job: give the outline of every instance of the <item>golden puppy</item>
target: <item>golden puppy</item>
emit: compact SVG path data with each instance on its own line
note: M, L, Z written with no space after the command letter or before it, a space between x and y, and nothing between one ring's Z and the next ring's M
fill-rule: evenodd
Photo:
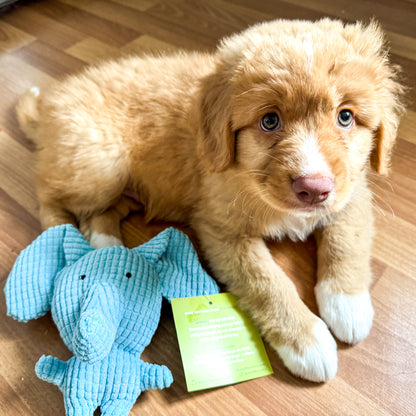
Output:
M77 223L95 247L120 243L119 219L124 215L121 196L127 189L135 192L145 207L148 220L155 218L189 222L197 232L203 251L215 276L239 297L241 307L249 312L264 336L294 374L315 381L327 381L335 375L337 368L336 344L327 327L342 341L353 344L366 337L372 324L373 312L369 291L371 278L370 253L373 231L372 202L366 179L371 164L378 173L386 173L402 107L399 100L402 90L388 61L378 25L348 24L325 19L317 22L279 20L258 25L224 40L213 54L186 54L157 58L131 58L105 63L39 91L36 87L24 95L18 104L18 117L23 130L37 142L37 183L42 223L45 228L63 223ZM300 299L293 284L274 261L262 238L304 239L314 231L318 245L318 279L315 291L322 320L313 314Z

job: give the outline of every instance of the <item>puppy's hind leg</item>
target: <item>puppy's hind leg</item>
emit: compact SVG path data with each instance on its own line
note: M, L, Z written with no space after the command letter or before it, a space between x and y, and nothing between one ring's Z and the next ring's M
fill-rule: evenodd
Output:
M40 218L42 229L46 230L51 227L64 224L71 224L76 227L76 219L74 215L62 206L56 203L40 203Z
M123 245L120 227L121 221L127 217L132 211L139 211L143 208L141 205L129 197L122 195L119 200L105 211L80 222L80 230L86 237L94 248L100 248L117 245Z

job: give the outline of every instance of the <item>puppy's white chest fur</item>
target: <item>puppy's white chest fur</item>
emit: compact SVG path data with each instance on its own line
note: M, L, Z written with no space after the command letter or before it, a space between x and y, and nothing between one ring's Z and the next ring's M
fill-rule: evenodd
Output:
M301 216L289 214L282 214L281 216L268 224L265 229L265 237L266 237L278 240L282 239L287 236L293 241L305 241L308 237L317 227L323 226L328 223L329 218L322 216Z

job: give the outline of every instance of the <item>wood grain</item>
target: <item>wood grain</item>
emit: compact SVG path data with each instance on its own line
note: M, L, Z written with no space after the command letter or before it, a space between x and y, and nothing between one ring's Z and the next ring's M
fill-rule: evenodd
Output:
M18 253L40 233L33 172L33 145L18 129L14 109L18 96L30 87L44 84L80 69L85 65L125 54L190 49L206 50L214 48L221 37L260 21L281 17L314 19L326 16L349 20L377 18L386 30L394 62L402 66L404 79L409 87L416 85L416 2L412 0L290 0L282 1L226 0L39 0L19 3L0 16L0 281L2 288ZM387 415L408 416L416 414L416 213L416 92L410 89L408 111L401 124L390 178L371 177L376 202L377 234L374 242L372 295L376 314L373 329L368 339L352 348L339 343L339 369L337 377L328 384L318 385L297 379L287 372L274 352L266 345L275 375L235 385L191 394L187 392L170 307L164 304L161 323L152 342L143 355L145 360L169 365L176 380L170 389L142 393L130 415L220 415L274 416L279 415ZM0 415L56 416L64 414L62 397L57 387L37 379L33 366L42 354L51 354L65 360L70 356L49 315L24 325L6 317L5 300L0 296ZM315 279L315 242L310 238L306 243L268 242L275 259L293 279L302 298L313 311L317 309L313 294ZM123 223L122 229L127 245L132 247L145 242L169 225L162 223L145 224L141 214L133 214ZM181 227L194 239L189 228Z

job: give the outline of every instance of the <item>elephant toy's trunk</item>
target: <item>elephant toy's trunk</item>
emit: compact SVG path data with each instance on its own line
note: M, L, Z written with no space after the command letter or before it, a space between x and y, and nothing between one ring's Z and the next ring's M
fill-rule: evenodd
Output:
M108 355L113 345L122 315L124 311L124 307L123 302L118 290L110 284L102 283L91 285L83 301L77 325L74 332L73 342L75 355L82 361L91 364L98 362Z

